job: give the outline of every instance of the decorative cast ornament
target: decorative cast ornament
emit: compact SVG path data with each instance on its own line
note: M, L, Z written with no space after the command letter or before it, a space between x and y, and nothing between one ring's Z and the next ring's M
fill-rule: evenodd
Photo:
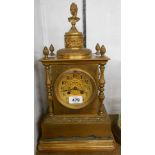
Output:
M47 47L45 46L43 50L43 53L45 57L43 58L48 59L49 51Z
M51 52L50 55L52 56L56 55L52 52L54 52L54 48L52 44L51 44L49 48L50 52Z
M81 70L78 68L74 68L69 70L68 70L60 74L55 83L55 93L57 98L61 104L68 108L73 109L80 109L86 106L92 102L93 101L96 94L96 86L95 82L93 78L90 74L83 70Z
M100 46L97 42L96 48L95 46L96 52L95 54L98 56L100 55Z
M81 19L78 17L77 16L78 9L76 4L74 3L72 3L70 7L70 10L72 17L68 18L69 22L73 25L72 26L69 32L72 33L78 32L78 31L75 26L76 25L76 21L77 22Z
M76 17L77 16L78 8L76 4L74 3L72 3L70 7L70 11L73 17Z
M100 49L101 56L104 56L105 52L106 54L106 49L104 45L102 45Z

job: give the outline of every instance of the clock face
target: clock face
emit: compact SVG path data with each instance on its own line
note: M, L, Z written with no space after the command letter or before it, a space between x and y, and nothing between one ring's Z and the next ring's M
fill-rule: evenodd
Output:
M76 69L72 69L64 72L57 78L55 85L55 93L58 100L61 104L68 108L74 109L78 109L82 108L86 106L93 101L93 100L95 96L96 85L94 79L86 72L82 70Z

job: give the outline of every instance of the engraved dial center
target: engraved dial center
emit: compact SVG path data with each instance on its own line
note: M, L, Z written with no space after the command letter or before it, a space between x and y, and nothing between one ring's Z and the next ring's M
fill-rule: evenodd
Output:
M93 84L91 77L84 72L80 71L75 71L75 70L73 71L69 71L61 75L57 81L59 81L57 87L59 91L57 91L57 97L62 104L66 106L74 109L78 109L78 108L86 106L92 97L94 92L93 91ZM73 106L72 103L74 100L75 102L75 104Z

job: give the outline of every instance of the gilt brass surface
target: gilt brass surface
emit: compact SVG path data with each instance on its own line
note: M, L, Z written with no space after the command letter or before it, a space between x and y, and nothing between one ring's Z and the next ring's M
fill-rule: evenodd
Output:
M41 125L42 131L42 137L43 139L50 138L50 139L58 137L88 137L92 136L97 137L103 137L101 138L108 137L112 137L111 128L111 124L110 119L105 110L105 108L103 105L102 110L104 114L105 115L91 114L70 114L56 115L52 116L46 115L42 121Z
M48 140L44 141L40 141L39 147L38 145L40 151L63 151L74 151L78 152L83 151L90 151L88 152L95 151L109 151L109 150L113 151L115 148L114 142L113 138L109 138L107 139L99 139L91 140L93 139L76 140L72 140L70 139L66 140L64 139L60 141L50 141Z
M61 104L68 108L74 109L78 109L82 108L86 106L94 100L96 89L95 91L96 86L95 82L93 78L90 74L85 71L78 68L74 68L66 71L59 75L59 76L56 81L54 86L55 90L55 93L57 98ZM69 101L69 97L71 97L72 96L81 96L82 98L82 103L78 104L70 104Z
M97 64L81 65L79 64L77 67L77 63L76 63L69 65L61 63L61 65L55 64L57 65L51 65L49 72L50 72L51 82L51 87L53 91L52 90L53 98L53 105L54 113L55 115L68 114L82 114L97 113L98 109L99 99L95 97L99 94L98 93L97 89L98 87L98 66ZM67 72L69 70L73 70L75 69L79 69L87 73L92 77L94 82L95 82L96 87L93 86L94 92L92 93L96 93L93 95L95 96L94 100L86 106L83 108L77 109L73 109L67 108L59 102L57 95L56 97L56 92L59 92L54 90L56 89L55 85L58 78L61 74ZM95 92L95 87L96 89L96 91Z
M57 51L57 58L62 59L79 59L90 58L92 54L92 51L90 49L84 48L84 38L82 32L79 32L76 27L76 21L77 23L80 19L81 18L77 17L77 13L78 9L76 4L74 3L72 3L70 9L72 16L73 17L68 18L68 19L72 26L68 33L67 31L64 36L65 44L65 48Z
M81 59L66 59L62 58L60 59L56 57L48 57L48 59L42 58L44 59L39 60L44 64L42 65L57 65L55 64L60 65L70 65L75 64L79 65L82 64L86 65L95 64L103 64L105 65L110 58L109 58L106 56L101 57L100 55L100 57L95 55L90 56L92 57Z
M43 51L44 57L40 60L44 66L45 72L45 82L46 86L47 96L48 109L45 115L41 121L41 133L39 142L38 146L38 150L43 151L79 151L77 150L85 151L89 150L90 151L113 151L115 147L115 142L111 130L111 123L108 115L105 108L104 103L104 87L105 83L104 72L105 66L109 59L105 54L106 50L103 44L100 48L99 44L97 44L96 49L97 50L96 54L92 54L92 52L90 49L84 48L83 34L77 30L75 25L80 19L77 15L78 8L76 4L72 2L70 10L72 16L67 19L72 25L69 31L65 33L64 39L65 47L59 50L54 55L54 46L51 44L49 48L45 47Z
M68 49L64 48L66 49L61 49L57 51L57 58L60 59L74 59L72 60L76 59L80 59L91 58L92 55L92 51L90 49L86 49L82 48L83 49L73 48L75 49L71 48L73 49Z

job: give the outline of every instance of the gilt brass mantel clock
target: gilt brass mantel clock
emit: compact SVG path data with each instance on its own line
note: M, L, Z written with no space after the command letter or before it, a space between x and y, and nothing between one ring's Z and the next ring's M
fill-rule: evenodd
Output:
M109 151L113 151L115 148L115 144L111 130L111 126L109 117L105 109L103 101L105 97L104 94L104 86L105 82L104 77L104 72L105 66L109 58L105 54L106 50L103 44L100 48L99 44L96 45L96 52L94 55L90 49L84 48L84 38L82 33L78 31L75 25L81 19L77 17L78 8L76 4L72 3L70 7L71 17L67 19L71 23L71 27L69 31L65 33L64 39L65 41L65 48L61 49L57 51L56 56L53 52L54 48L52 44L49 49L45 46L43 52L44 56L41 61L45 68L46 83L48 99L48 110L41 122L41 137L38 144L38 150L41 151Z

